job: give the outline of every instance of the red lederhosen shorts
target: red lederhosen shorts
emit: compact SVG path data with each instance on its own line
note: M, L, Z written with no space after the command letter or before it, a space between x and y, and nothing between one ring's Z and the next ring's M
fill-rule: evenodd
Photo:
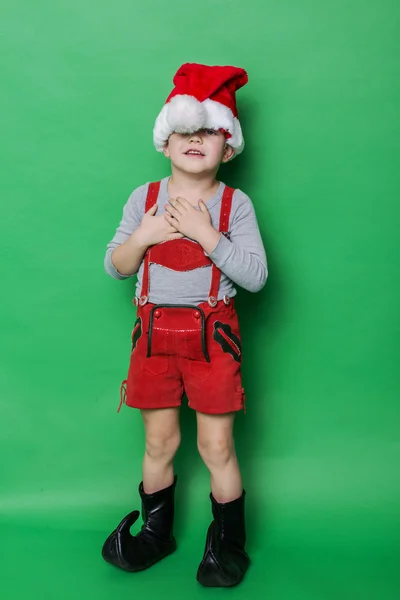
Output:
M242 362L242 348L238 317L232 299L227 297L218 301L220 272L197 243L187 240L176 240L151 247L145 257L141 297L134 300L137 310L137 317L132 333L132 345L128 375L121 385L121 400L119 410L123 401L129 407L141 409L156 409L180 406L185 392L190 407L197 411L209 414L222 414L245 409L245 396L242 384L241 368ZM155 305L148 301L150 281L149 267L152 262L177 270L188 270L207 265L212 266L210 293L207 301L198 305ZM226 187L221 204L220 225L219 230L224 233L228 228L233 189ZM150 184L145 211L149 210L158 197L159 183Z
M132 351L127 380L125 382L125 402L127 406L143 409L163 408L180 406L185 391L190 407L197 411L212 414L218 414L241 410L244 406L244 391L242 387L241 368L242 357L239 324L233 302L227 305L222 301L214 307L204 304L198 306L172 307L147 303L144 307L139 307L135 326L132 333Z

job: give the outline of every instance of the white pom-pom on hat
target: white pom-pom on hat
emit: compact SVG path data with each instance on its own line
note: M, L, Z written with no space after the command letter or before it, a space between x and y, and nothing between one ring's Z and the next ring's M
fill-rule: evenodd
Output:
M169 103L166 116L166 120L172 131L179 133L192 133L205 127L207 117L207 113L204 105L192 96L186 95L178 95L173 97Z

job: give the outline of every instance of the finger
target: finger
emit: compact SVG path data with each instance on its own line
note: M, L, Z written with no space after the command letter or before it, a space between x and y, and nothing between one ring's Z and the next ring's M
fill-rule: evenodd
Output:
M167 213L165 213L164 217L167 222L173 227L177 230L178 230L179 223L178 222L175 218L171 216Z
M188 200L182 197L177 197L176 200L181 204L186 207L190 207L191 205Z
M159 205L155 204L145 213L148 215L153 215L157 212L158 208L158 206Z
M208 210L204 202L200 199L198 202L198 205L201 211L204 212L208 212Z
M173 207L169 205L166 205L165 208L166 211L172 216L178 219L181 214L178 210Z
M191 207L190 203L185 199L181 197L177 197L176 199L170 199L170 203L179 210L180 209L186 210L190 207Z
M181 239L185 236L184 235L178 232L177 233L168 235L168 239L171 240L176 240Z

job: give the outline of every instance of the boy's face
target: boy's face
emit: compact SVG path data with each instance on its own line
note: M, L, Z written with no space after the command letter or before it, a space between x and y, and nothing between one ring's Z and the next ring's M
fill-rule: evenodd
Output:
M170 137L164 149L164 155L170 159L174 166L187 173L198 174L212 172L216 172L222 161L226 162L232 157L234 150L226 144L226 139L224 133L210 129L205 129L192 134L183 134L173 133Z

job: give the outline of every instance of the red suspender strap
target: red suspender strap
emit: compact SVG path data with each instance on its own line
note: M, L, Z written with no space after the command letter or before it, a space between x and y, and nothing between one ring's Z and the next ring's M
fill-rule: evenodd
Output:
M234 191L234 189L226 186L222 197L221 206L219 227L219 231L224 234L228 234L230 216ZM218 301L218 296L221 273L220 269L213 263L212 268L212 273L211 284L208 301L209 305L213 307L217 305Z
M147 303L149 294L149 250L147 250L144 260L144 267L142 285L141 295L139 299L139 304L143 306ZM159 193L160 187L160 182L154 182L149 184L145 207L145 213L152 208L157 201Z
M154 182L149 184L146 202L145 207L145 212L146 212L156 204L158 198L160 187L160 183L162 182Z

